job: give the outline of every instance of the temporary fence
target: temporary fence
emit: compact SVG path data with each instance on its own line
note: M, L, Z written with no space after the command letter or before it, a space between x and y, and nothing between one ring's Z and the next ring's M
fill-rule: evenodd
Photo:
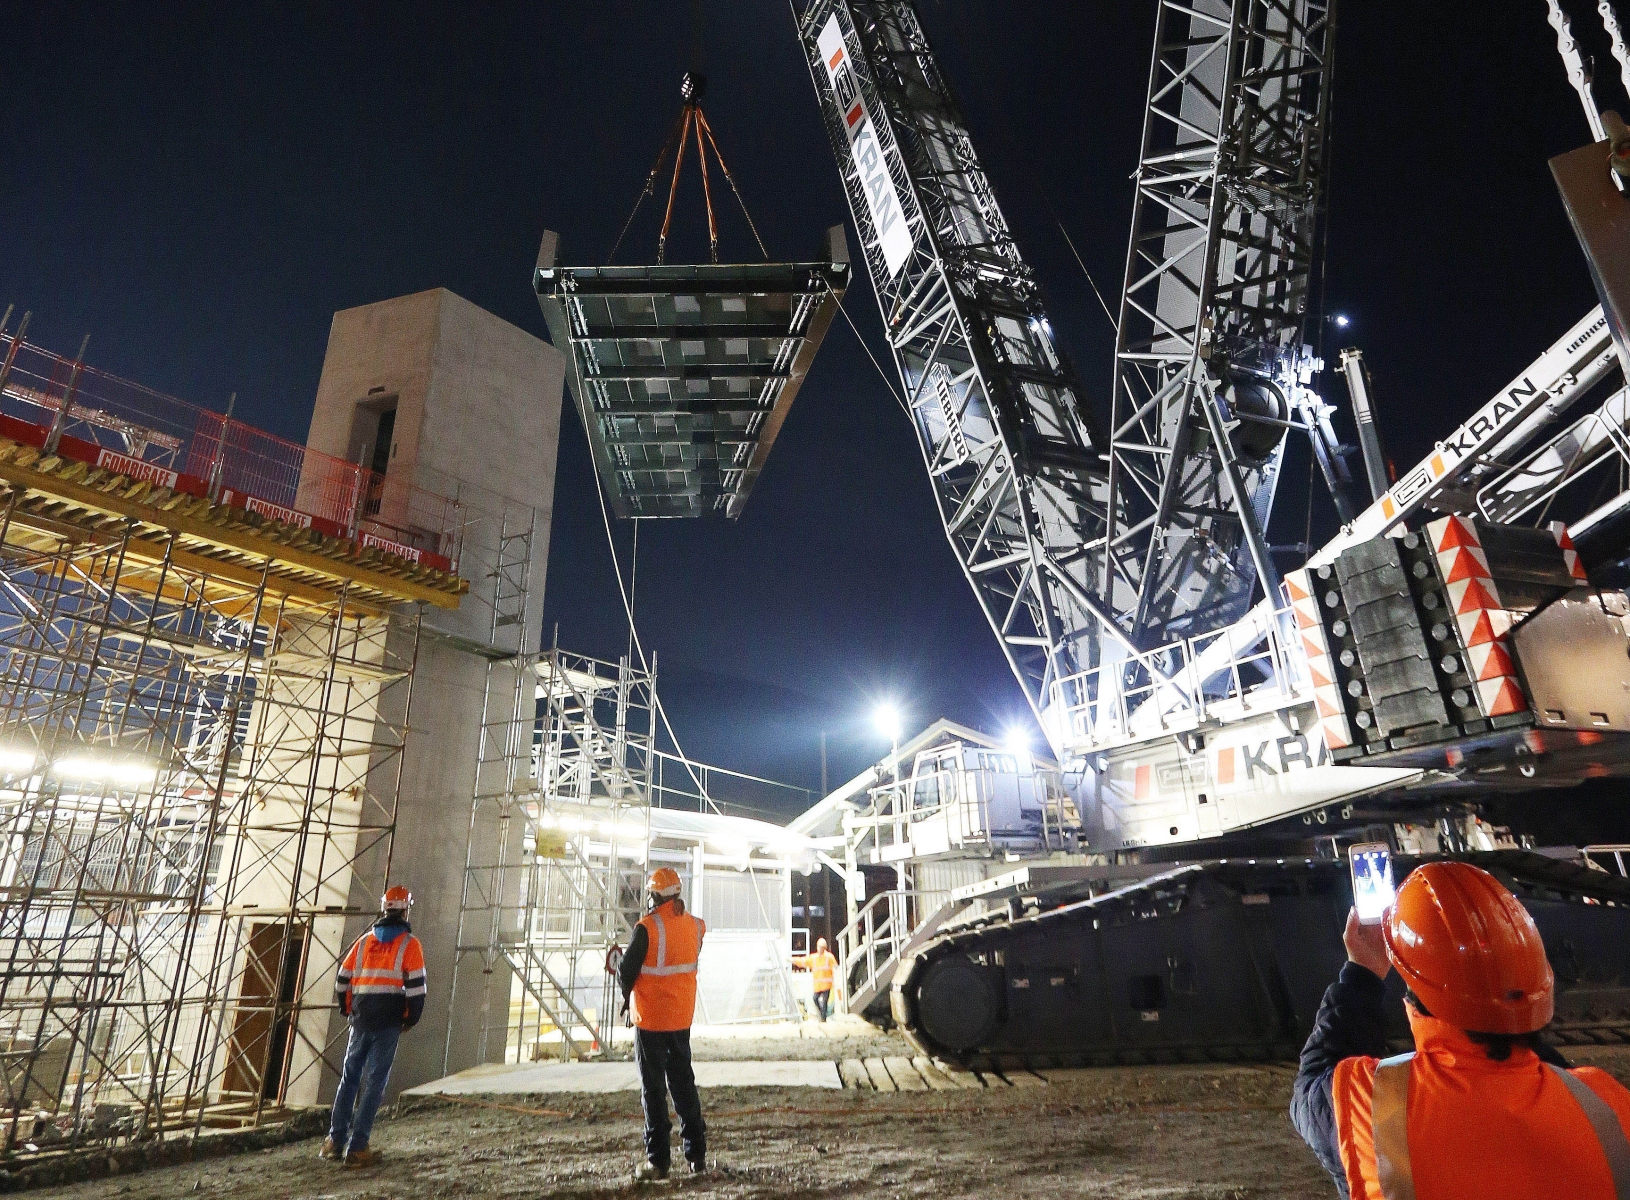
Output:
M458 501L400 477L382 474L269 433L219 413L98 370L12 336L0 335L0 435L58 456L255 513L260 517L338 537L442 571L456 571L464 518Z

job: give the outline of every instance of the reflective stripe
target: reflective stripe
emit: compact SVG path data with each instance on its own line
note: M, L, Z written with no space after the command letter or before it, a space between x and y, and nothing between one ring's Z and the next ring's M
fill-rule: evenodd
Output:
M1415 1200L1407 1133L1407 1115L1410 1068L1414 1053L1389 1058L1377 1064L1372 1094L1372 1121L1378 1181L1384 1200ZM1545 1064L1563 1083L1588 1120L1608 1163L1617 1200L1630 1200L1630 1144L1614 1110L1577 1076L1552 1064Z
M1585 1114L1601 1146L1609 1166L1617 1200L1630 1200L1630 1145L1614 1110L1587 1084L1575 1075L1552 1064L1546 1064L1562 1081Z
M393 963L389 968L370 966L367 961L371 942L382 949L385 945L370 930L361 935L352 950L356 967L349 971L342 965L337 976L336 992L348 991L354 995L409 994L407 988L407 973L404 968L407 952L413 940L412 935L405 933L399 935ZM412 994L426 993L423 970L414 971L416 988Z
M666 922L659 911L654 911L651 915L657 931L656 961L654 966L642 966L642 974L647 973L656 976L668 976L696 973L698 963L694 961L684 964L671 964L667 962L668 943Z
M1372 1096L1372 1124L1379 1186L1385 1200L1415 1200L1407 1132L1408 1098L1411 1064L1415 1054L1411 1052L1382 1060L1376 1067Z

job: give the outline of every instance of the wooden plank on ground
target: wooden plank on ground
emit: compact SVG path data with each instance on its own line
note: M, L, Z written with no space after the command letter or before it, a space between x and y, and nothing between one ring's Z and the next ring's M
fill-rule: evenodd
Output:
M959 1090L958 1085L952 1081L945 1075L926 1057L918 1056L911 1059L912 1064L932 1090L941 1091Z
M985 1087L977 1075L959 1066L941 1061L936 1061L936 1065L942 1073L961 1089L979 1090Z
M898 1089L889 1074L881 1058L867 1058L863 1062L873 1088L879 1092L896 1092Z
M844 1059L837 1062L839 1074L845 1088L863 1090L873 1090L871 1082L864 1065L859 1059Z
M1004 1088L1010 1086L1009 1081L992 1069L983 1069L975 1072L984 1087L991 1088Z
M1038 1075L1023 1068L1013 1067L1004 1069L1002 1073L1013 1087L1020 1088L1047 1086L1047 1081Z
M903 1056L887 1056L883 1061L897 1088L903 1092L925 1092L929 1090L929 1086L912 1064L910 1059Z

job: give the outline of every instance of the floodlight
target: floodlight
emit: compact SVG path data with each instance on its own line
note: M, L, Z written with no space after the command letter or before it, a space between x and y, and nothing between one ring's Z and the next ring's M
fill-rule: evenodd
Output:
M51 774L67 779L110 784L122 787L137 787L151 782L157 777L157 768L138 759L113 757L91 754L80 754L58 760L51 765Z
M873 715L874 725L879 733L887 738L893 743L898 741L901 731L901 720L897 709L891 704L882 704L875 709Z
M37 762L37 755L33 750L11 747L0 747L0 775L24 775L32 772Z
M1024 774L1033 769L1031 755L1031 741L1027 733L1021 729L1013 728L1006 731L1004 737L1004 750L1016 759L1019 771Z
M1345 314L1336 314L1333 319L1338 328L1345 328L1350 324L1350 320Z

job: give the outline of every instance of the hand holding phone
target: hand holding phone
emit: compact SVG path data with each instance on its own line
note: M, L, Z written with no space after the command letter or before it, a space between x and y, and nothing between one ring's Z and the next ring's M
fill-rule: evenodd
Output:
M1352 846L1349 852L1354 902L1360 923L1366 925L1379 925L1395 901L1396 896L1389 848L1383 843L1365 843Z

